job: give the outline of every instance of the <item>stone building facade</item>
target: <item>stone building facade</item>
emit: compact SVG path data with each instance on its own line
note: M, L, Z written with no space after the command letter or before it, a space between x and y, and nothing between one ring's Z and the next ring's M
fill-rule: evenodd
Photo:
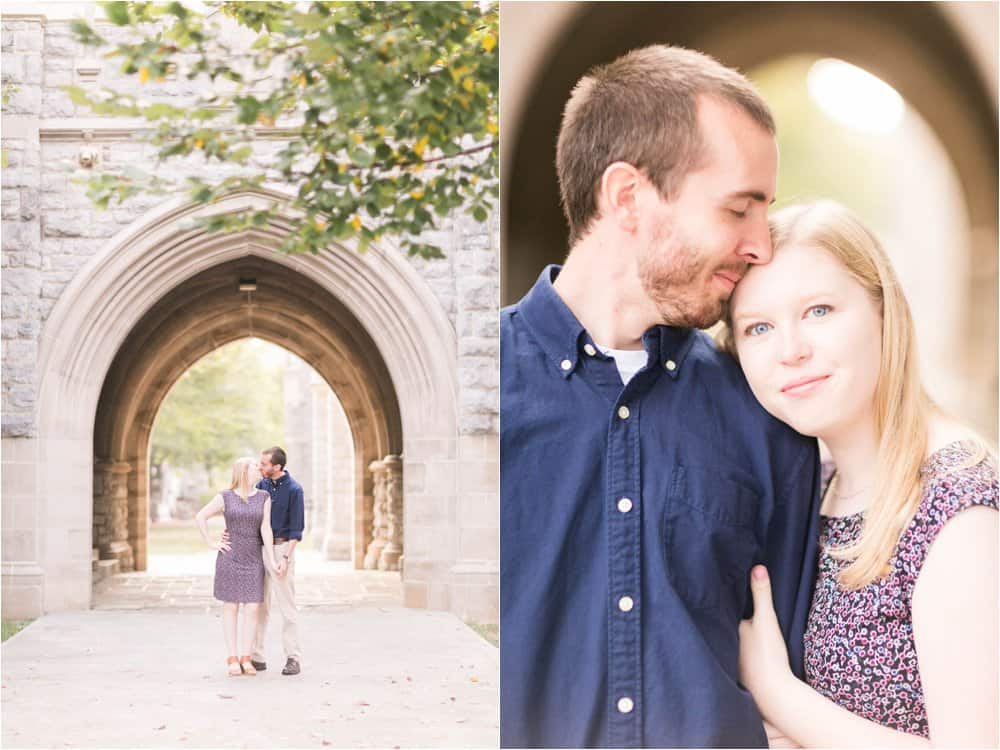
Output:
M460 214L447 219L432 239L447 252L445 260L410 259L387 243L362 255L349 246L328 248L313 257L288 256L274 252L293 217L251 232L211 236L191 224L199 216L266 205L282 196L285 185L230 196L211 207L194 206L183 197L141 196L103 212L92 207L81 182L95 166L151 163L152 149L134 137L143 123L94 116L71 103L62 85L125 87L112 62L73 42L68 19L47 15L5 14L2 23L2 70L5 87L14 86L3 112L2 238L3 446L3 617L21 617L90 606L93 552L128 569L144 570L149 512L148 439L157 408L172 383L198 358L227 342L252 335L285 346L313 368L336 395L334 400L313 399L308 407L329 438L307 447L315 476L332 478L349 461L352 486L322 489L324 523L330 503L350 509L355 527L323 535L331 556L348 555L361 568L371 540L380 533L403 543L400 552L405 604L451 611L466 619L496 622L498 603L498 377L497 373L498 227L495 216L482 225ZM287 134L261 130L253 165L264 166ZM194 85L182 79L150 84L149 96L190 96ZM219 169L194 160L166 167L184 175ZM348 456L334 448L346 428L355 450ZM256 278L257 291L238 293L238 280ZM100 32L112 39L123 30L103 25Z

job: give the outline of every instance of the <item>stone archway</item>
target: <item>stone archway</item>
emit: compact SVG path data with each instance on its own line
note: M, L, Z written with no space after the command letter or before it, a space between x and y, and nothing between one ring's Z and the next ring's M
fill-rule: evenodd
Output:
M388 372L375 344L356 318L330 293L300 273L254 254L213 267L181 282L168 292L137 322L119 350L105 380L96 414L94 439L95 461L95 544L103 558L119 557L125 569L145 570L149 491L146 485L150 434L155 416L171 385L193 364L215 348L240 338L254 336L283 346L313 366L339 398L347 416L356 449L354 519L352 560L360 568L373 530L373 476L366 468L373 462L402 452L402 433L397 400ZM255 280L257 291L242 293L238 291L239 280Z
M170 385L198 357L225 342L251 333L280 343L313 364L343 400L356 441L357 467L359 504L371 508L373 483L366 462L400 454L406 493L404 595L406 604L456 610L469 586L496 584L487 573L463 562L458 553L457 529L420 509L428 503L455 503L457 489L456 343L454 329L419 275L396 251L372 249L363 255L339 246L306 258L274 252L292 218L251 233L211 235L191 226L190 218L267 205L277 194L263 191L233 195L208 208L174 200L115 238L74 277L50 315L41 340L38 433L35 442L38 513L46 519L47 539L38 555L39 569L24 572L44 579L43 611L89 606L96 456L102 501L120 509L108 514L120 526L123 497L126 517L134 521L123 538L139 567L144 564L143 533L146 472L137 470L146 459L151 420ZM269 279L248 308L233 285L243 273Z
M969 412L963 415L995 440L997 401L997 161L998 157L995 71L986 70L965 30L978 22L977 9L938 3L671 3L544 3L538 16L512 4L504 9L502 24L520 53L509 57L502 38L501 59L533 60L517 68L517 78L506 73L501 209L503 233L501 305L515 301L531 286L544 264L563 262L568 240L553 167L562 108L575 82L593 65L607 62L630 49L654 43L670 43L704 51L745 72L771 60L802 54L835 57L858 65L888 82L913 106L944 146L961 185L970 240L967 250L970 272L963 280L962 316L969 326L958 367L968 387ZM536 34L541 38L537 49L530 49L521 34Z

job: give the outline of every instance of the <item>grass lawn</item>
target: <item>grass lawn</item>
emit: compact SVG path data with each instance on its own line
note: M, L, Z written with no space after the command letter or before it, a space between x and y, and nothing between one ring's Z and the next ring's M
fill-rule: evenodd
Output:
M193 519L189 521L169 521L150 524L148 550L150 554L163 555L186 555L203 553L209 550L201 537L196 523ZM209 538L218 541L224 527L223 517L216 516L208 520ZM312 540L308 537L299 549L311 549Z
M150 524L148 549L151 554L171 554L184 555L202 553L208 551L208 547L202 539L194 519L190 521L173 521ZM215 517L208 520L209 536L213 539L218 539L224 526L222 517Z
M5 641L34 621L32 620L17 621L13 620L3 620L2 623L2 641Z
M494 646L499 647L499 625L495 624L482 624L469 622L468 625L472 629L480 636L486 640Z

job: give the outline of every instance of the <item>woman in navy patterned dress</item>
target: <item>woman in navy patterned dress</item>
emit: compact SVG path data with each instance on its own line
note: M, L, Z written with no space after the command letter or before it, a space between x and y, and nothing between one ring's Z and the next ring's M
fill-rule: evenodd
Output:
M738 357L757 398L769 412L804 434L819 437L832 455L821 509L818 575L805 635L805 683L793 676L773 609L766 568L757 565L751 572L755 616L740 626L740 678L753 695L773 737L804 746L926 747L931 746L996 746L998 717L998 489L996 465L983 442L936 407L921 387L910 311L886 254L870 231L841 205L825 202L782 210L770 219L774 260L750 270L732 295L726 345Z
M232 485L215 496L195 517L203 537L212 549L218 550L214 587L214 597L224 602L223 611L224 634L229 656L227 660L229 676L257 674L250 657L258 616L259 604L264 600L264 554L274 567L273 535L270 523L270 496L266 491L254 488L259 473L257 458L245 457L234 462ZM207 519L220 513L224 514L229 541L211 542L208 535ZM241 657L237 657L237 634L240 604L243 612Z

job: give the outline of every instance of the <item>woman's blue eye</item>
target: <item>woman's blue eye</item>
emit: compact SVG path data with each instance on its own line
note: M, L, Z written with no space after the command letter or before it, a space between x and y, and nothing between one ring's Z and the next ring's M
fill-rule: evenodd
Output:
M770 330L771 326L769 323L760 322L747 327L745 330L745 334L749 336L758 336Z
M832 308L828 305L816 305L808 309L807 314L813 317L824 317L830 312Z

